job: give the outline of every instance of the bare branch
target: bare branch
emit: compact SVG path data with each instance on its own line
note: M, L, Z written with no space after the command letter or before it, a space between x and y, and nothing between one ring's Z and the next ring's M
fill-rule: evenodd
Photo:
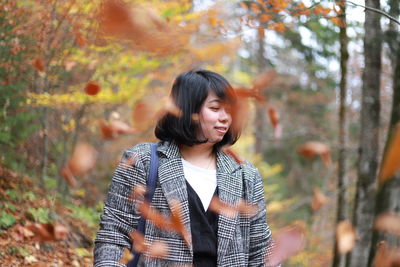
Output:
M381 10L374 8L358 4L355 3L351 1L346 1L349 3L355 6L357 6L367 9L365 10L369 10L380 14L383 15L391 20L396 23L400 25L400 21L395 18L391 16L385 12Z

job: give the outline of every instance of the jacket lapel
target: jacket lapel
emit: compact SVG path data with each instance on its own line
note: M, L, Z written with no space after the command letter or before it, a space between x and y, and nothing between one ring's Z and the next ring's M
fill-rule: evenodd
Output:
M242 182L240 165L234 161L231 157L222 152L217 152L217 181L219 197L222 201L230 205L237 206L239 201L242 196L243 186ZM238 222L238 213L233 217L229 217L222 215L219 215L218 228L218 263L226 253L229 245L233 238Z
M173 206L173 201L179 201L181 204L182 215L181 213L182 222L188 234L189 248L192 258L193 256L193 249L191 241L191 233L189 209L186 181L184 175L183 168L179 151L178 147L174 143L164 142L159 144L158 151L165 155L160 157L160 162L158 172L159 180L162 190L170 208L170 210Z

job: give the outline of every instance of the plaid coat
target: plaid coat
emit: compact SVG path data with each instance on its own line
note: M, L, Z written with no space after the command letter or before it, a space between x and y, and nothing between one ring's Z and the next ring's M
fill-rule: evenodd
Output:
M250 218L239 214L234 217L219 216L217 238L218 266L266 266L264 260L266 255L270 255L273 244L271 233L266 221L266 214L263 185L258 170L249 163L241 164L236 163L231 157L222 152L217 152L217 184L219 192L219 199L234 206L241 198L250 203L258 205L259 213ZM129 198L133 188L138 184L146 185L146 178L149 172L150 152L150 143L142 143L125 151L122 159L114 174L109 190L103 213L101 217L100 228L95 239L94 262L94 267L107 266L125 266L118 263L122 255L124 247L131 249L132 242L128 234L136 228L140 215L137 211L137 203ZM182 221L190 235L190 224L188 198L184 174L179 149L174 142L159 142L158 147L159 161L159 176L154 196L151 205L165 216L170 216L170 203L174 200L180 201L182 205ZM168 254L165 258L159 259L149 258L143 253L139 261L139 266L181 266L193 264L193 247L187 245L179 234L157 228L151 221L147 221L145 232L145 241L151 243L155 241L164 241L168 246Z

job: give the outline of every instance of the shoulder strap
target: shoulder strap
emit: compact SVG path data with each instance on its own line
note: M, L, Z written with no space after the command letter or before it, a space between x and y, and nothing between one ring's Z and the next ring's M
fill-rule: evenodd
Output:
M145 195L145 200L149 202L150 203L153 197L155 191L158 175L159 158L157 152L157 143L153 144L151 144L151 155L149 172L149 176L147 182L147 189ZM132 251L134 255L134 258L128 262L127 266L130 267L136 267L138 263L139 258L141 254L132 248ZM145 230L146 220L144 217L140 217L138 224L137 231L138 231L144 235L145 234Z

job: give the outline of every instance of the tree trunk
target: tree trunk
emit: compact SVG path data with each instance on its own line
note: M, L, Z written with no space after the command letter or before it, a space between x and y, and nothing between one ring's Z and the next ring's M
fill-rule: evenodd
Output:
M400 47L399 43L400 35L396 27L399 27L392 22L387 33L388 37L387 38L391 54L391 61L393 68L393 98L391 116L387 140L385 146L385 150L386 152L391 142L393 131L398 123L400 122ZM397 174L380 187L376 200L376 204L375 217L384 212L391 212L400 213L400 174ZM400 246L400 238L386 233L374 231L371 246L371 251L369 257L369 263L371 266L376 252L376 246L379 241L386 241L389 246ZM400 0L389 0L390 8L390 15L397 18L400 14Z
M337 3L341 8L341 13L339 17L343 24L340 28L340 67L341 71L340 90L339 126L339 145L338 168L338 176L337 187L338 193L336 223L348 219L347 199L348 191L347 192L348 180L346 174L346 147L347 143L346 128L346 112L347 78L348 46L348 41L346 19L346 0L338 0ZM345 255L340 254L337 248L337 240L335 234L334 254L332 267L345 267Z
M266 131L267 119L265 107L261 103L255 102L255 133L254 131L255 138L255 153L261 155L264 159L263 154L266 148L265 145L266 135ZM265 71L267 64L264 54L265 51L264 42L265 39L263 35L259 34L258 37L258 49L256 54L257 58L256 57L257 69L258 73ZM261 87L261 89L261 94L263 91Z
M378 160L377 160L379 145L379 128L380 100L379 96L380 88L382 34L380 24L380 15L374 12L366 11L365 16L364 58L365 64L363 75L361 118L361 131L359 148L358 177L355 204L353 218L353 224L357 232L358 239L351 253L347 256L347 267L354 267L367 266L372 237L372 228L375 210L376 184L376 179ZM380 10L380 5L379 0L366 0L366 5Z

